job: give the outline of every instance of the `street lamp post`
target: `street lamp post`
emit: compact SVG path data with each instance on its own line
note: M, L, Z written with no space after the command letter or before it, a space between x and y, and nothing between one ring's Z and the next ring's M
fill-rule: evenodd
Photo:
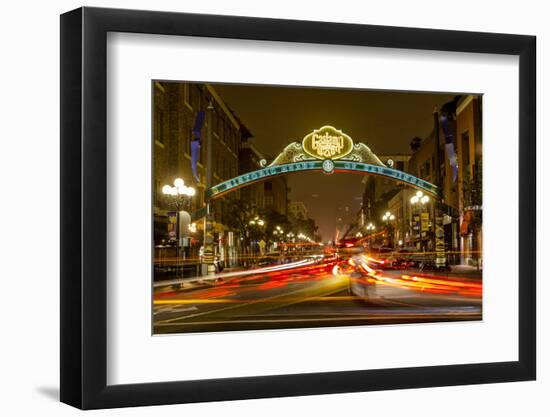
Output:
M214 248L213 244L214 238L212 231L213 227L213 215L212 210L213 208L211 203L208 199L206 202L206 214L204 224L203 261L206 265L206 272L209 276L215 274L214 255ZM214 107L210 101L207 108L207 132L206 155L206 190L212 188L213 164L213 139L212 132Z
M168 205L176 209L176 256L179 256L180 238L180 229L179 225L180 221L180 211L190 203L193 196L195 195L196 191L193 187L188 187L181 178L177 178L174 182L174 186L166 185L162 186L162 192L165 197Z
M372 244L371 239L372 241L372 237L371 237L373 233L376 228L374 224L371 221L366 227L366 228L369 238L367 241L368 249L370 250Z
M393 239L391 235L393 234L393 227L392 222L396 219L395 215L388 211L383 215L382 220L386 223L388 232L388 245L392 247L393 247Z
M261 219L257 214L254 218L249 221L249 225L253 227L263 228L266 224L265 220ZM251 238L250 247L252 253L253 251L252 240Z
M422 220L421 215L422 217L423 208L430 200L429 196L424 195L422 191L417 191L415 195L410 198L410 202L413 208L417 208L419 214L419 218L420 222L419 227L420 245L423 246L422 241L423 243L422 232L423 234Z

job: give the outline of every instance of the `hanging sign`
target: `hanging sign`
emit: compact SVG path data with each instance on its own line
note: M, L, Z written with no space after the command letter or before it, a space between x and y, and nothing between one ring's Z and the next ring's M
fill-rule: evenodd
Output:
M422 232L426 232L429 231L429 213L425 212L422 212L421 215L421 230Z

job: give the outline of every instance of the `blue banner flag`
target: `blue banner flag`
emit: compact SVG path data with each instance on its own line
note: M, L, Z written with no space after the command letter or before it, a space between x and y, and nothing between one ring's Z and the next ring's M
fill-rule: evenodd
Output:
M195 124L192 131L193 136L193 140L191 142L191 154L192 170L193 176L198 183L200 180L198 173L197 166L200 157L201 137L201 132L204 121L205 116L205 112L199 111L196 117Z
M205 112L203 111L199 111L196 118L195 123L193 130L193 134L194 138L200 140L201 138L201 131L205 116Z
M451 128L449 125L449 120L448 116L443 112L440 117L440 121L445 137L445 145L446 151L452 171L453 182L456 182L458 173L458 167L457 156L454 147L454 141L453 143L454 136Z

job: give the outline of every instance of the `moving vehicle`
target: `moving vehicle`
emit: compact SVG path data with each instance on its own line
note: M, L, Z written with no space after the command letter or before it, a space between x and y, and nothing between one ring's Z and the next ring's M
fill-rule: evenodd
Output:
M349 295L356 296L364 300L370 300L378 298L377 291L376 277L377 271L370 264L372 259L360 241L347 240L338 244L337 249L337 262L332 271L334 275L345 275L348 280L348 291Z
M370 262L372 267L380 269L393 269L396 258L394 253L394 249L390 247L380 247L374 249L370 251Z

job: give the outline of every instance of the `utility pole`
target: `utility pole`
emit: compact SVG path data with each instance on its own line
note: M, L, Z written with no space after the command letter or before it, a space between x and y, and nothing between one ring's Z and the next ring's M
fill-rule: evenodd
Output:
M212 205L209 197L206 202L206 213L204 225L204 240L203 244L204 248L203 257L203 261L206 266L206 271L207 275L211 275L215 274L214 255L214 249L213 244L214 238L212 233L213 225L213 218ZM207 126L206 171L206 190L210 189L212 186L213 164L212 156L213 154L213 139L212 137L213 113L214 108L211 101L207 108Z
M440 143L439 130L440 130L439 117L439 111L437 107L435 107L433 112L434 124L434 152L435 150L434 161L435 165L434 170L434 177L435 183L438 187L438 199L434 203L434 247L436 255L435 263L437 267L445 267L447 264L447 260L445 250L445 240L443 222L442 202L443 198L443 188L441 172Z

